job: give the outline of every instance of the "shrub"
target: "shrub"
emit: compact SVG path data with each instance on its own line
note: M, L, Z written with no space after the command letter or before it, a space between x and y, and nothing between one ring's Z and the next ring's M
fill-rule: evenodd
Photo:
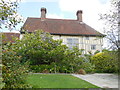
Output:
M86 73L84 69L80 69L78 72L78 74L82 74L85 75Z
M82 68L87 72L85 73L94 73L95 71L95 69L94 68L96 67L89 62L83 62L81 66L79 67Z
M42 64L44 65L30 65L30 70L31 68L32 72L39 73L43 73L43 71L48 70L50 72L54 71L50 69L52 69L52 65Z
M30 65L30 70L34 73L40 73L41 71L41 69L39 65Z
M31 33L26 33L22 39L23 40L16 42L19 43L18 54L19 55L23 56L22 57L22 62L29 61L30 61L30 64L33 65L47 64L51 64L53 62L58 62L62 59L64 55L62 54L65 54L60 52L64 52L64 51L66 47L65 45L62 45L62 41L58 40L53 40L51 35L48 33L44 32L41 30L37 30L36 32L29 34Z
M28 71L27 66L28 68L28 63L21 64L20 62L21 60L21 56L16 55L16 54L15 50L16 52L14 45L10 44L6 44L8 45L3 45L2 61L3 67L2 66L2 71L3 83L5 83L4 87L2 88L30 88L31 86L25 83L26 78Z
M54 73L58 72L63 73L73 73L77 71L82 68L90 72L91 67L91 63L90 65L89 62L85 62L83 57L81 55L83 50L80 50L76 47L75 47L71 50L65 45L63 45L61 40L53 40L51 35L48 33L44 32L40 30L38 30L35 32L30 34L28 33L25 34L21 41L16 42L19 43L19 47L17 53L17 54L22 56L22 62L30 61L30 67L33 71L34 72L42 72L47 69L50 73ZM85 67L88 67L89 65L90 68L85 68L84 64L85 65L88 65ZM83 67L84 65L84 68ZM87 70L88 69L90 70Z
M46 69L41 72L43 73L49 73L49 70Z
M106 52L98 53L95 55L91 57L91 61L94 65L95 64L96 73L97 72L104 72L111 73L119 71L118 70L118 61L116 57L118 56L113 52L107 52L109 51Z

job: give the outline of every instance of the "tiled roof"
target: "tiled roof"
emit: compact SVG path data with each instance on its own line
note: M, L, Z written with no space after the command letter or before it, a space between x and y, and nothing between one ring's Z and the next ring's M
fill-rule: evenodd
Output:
M10 42L13 43L15 42L14 38L20 38L20 33L6 32L8 33L2 33L3 36L2 41L4 43Z
M104 35L94 29L86 24L82 22L77 21L79 20L75 20L59 19L51 19L47 18L43 20L40 19L42 18L27 18L27 19L24 25L23 24L23 29L26 30L28 30L28 32L35 32L33 31L42 29L44 31L48 32L52 34L65 35L85 35L100 36L104 36Z

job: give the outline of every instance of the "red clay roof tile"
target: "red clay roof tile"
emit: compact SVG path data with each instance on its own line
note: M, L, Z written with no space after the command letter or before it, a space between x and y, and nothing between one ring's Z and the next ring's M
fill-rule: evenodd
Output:
M28 32L35 32L33 31L42 29L44 31L48 32L52 34L67 35L87 35L104 36L104 35L94 29L86 24L82 22L77 21L79 20L75 20L59 19L51 19L47 18L43 20L40 19L42 18L27 18L26 22L24 23L23 28L24 30L28 30Z
M9 32L1 34L3 35L2 42L5 43L9 42L14 43L15 42L14 38L20 38L20 33L16 33Z

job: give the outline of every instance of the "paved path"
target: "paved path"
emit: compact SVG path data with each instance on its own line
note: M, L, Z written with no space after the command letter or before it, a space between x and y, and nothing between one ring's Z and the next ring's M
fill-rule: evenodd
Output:
M88 74L84 75L76 74L71 74L74 76L80 78L89 82L93 84L102 88L118 88L118 75L112 74L100 74L97 73L93 74Z

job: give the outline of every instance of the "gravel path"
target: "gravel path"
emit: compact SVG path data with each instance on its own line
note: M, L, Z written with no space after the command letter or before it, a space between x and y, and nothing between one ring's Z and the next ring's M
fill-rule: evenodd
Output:
M71 74L74 76L80 78L93 84L102 88L118 88L118 75L112 74L100 74L96 73L94 74L88 74L84 75L76 74Z

